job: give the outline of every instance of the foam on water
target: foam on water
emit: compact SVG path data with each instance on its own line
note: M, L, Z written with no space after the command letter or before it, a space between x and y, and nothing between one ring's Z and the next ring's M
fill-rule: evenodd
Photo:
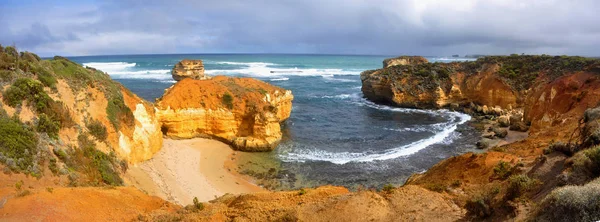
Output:
M126 69L131 68L136 66L136 63L116 62L91 62L87 63L83 63L83 66L87 66L95 68L101 70L105 72L117 71L121 71Z
M92 67L107 73L112 77L116 79L149 79L164 80L168 80L172 79L171 74L170 75L171 70L165 69L138 70L135 69L137 63L115 62L91 62L89 63L83 63L84 66Z
M271 77L294 76L324 76L333 77L333 75L359 75L361 71L359 70L349 70L329 68L324 69L310 68L281 68L281 65L272 63L258 62L214 62L214 64L223 64L239 66L239 68L233 69L206 69L205 74L216 75L220 74L225 75L239 74L257 77Z
M380 152L368 151L360 153L348 152L330 152L322 150L302 150L279 155L283 161L292 162L319 161L324 161L336 164L345 164L351 162L370 162L380 160L385 160L394 159L413 154L434 144L442 143L445 144L451 143L453 139L458 138L456 131L457 126L465 123L471 119L470 115L444 110L422 110L392 107L375 104L366 100L362 100L362 104L369 107L382 110L386 110L394 112L412 113L424 113L436 116L444 116L450 119L446 122L433 124L426 126L418 126L413 130L420 131L430 131L435 133L433 136L413 142L409 144L391 148ZM349 95L339 95L331 98L353 98Z

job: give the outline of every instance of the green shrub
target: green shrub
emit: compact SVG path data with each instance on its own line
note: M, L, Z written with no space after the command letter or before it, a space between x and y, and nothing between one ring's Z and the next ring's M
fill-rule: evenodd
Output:
M567 186L558 188L554 190L544 198L544 199L538 206L535 214L535 220L542 221L595 221L600 220L600 179L597 179L583 186Z
M495 210L491 206L495 195L498 193L496 190L487 190L481 194L467 201L465 205L465 209L467 210L468 214L474 216L478 218L485 218L491 216Z
M115 169L119 166L118 161L114 155L109 155L96 149L94 142L88 139L88 138L85 134L81 134L78 136L79 148L73 150L67 162L67 165L86 175L89 183L93 185L99 185L104 184L114 186L118 186L123 184L123 181L119 174Z
M532 179L526 175L522 174L518 174L520 175L513 175L509 177L509 184L506 196L507 200L511 200L519 196L520 196L526 192L530 191L536 187L540 182L537 180Z
M38 55L37 55L33 53L29 52L22 52L21 51L20 56L23 61L31 62L32 63L36 63L42 60L41 59Z
M222 101L223 105L229 109L233 109L233 98L229 93L225 93L222 98Z
M49 87L53 89L56 89L57 79L53 76L54 75L44 68L40 66L38 66L34 68L33 72L38 75L38 80L45 86Z
M46 114L42 113L43 114L39 114L39 120L36 126L36 130L39 132L46 132L50 137L54 139L58 139L58 135L60 128L60 124L58 121L54 120Z
M5 70L0 70L0 80L4 82L12 81L15 77L16 75L13 71ZM0 68L2 68L1 66Z
M501 160L501 161L497 162L499 163L494 167L493 171L495 176L501 179L505 179L509 177L511 175L512 171L512 166L507 162Z
M49 161L49 163L48 167L51 172L55 175L58 175L59 173L58 165L57 164L57 160L55 158L51 158Z
M388 194L393 193L393 192L395 188L392 184L385 184L382 189L383 192L388 193Z
M17 119L0 116L0 153L4 156L0 160L14 171L24 171L33 166L35 157L37 153L37 144L38 140L35 134L31 129L27 127Z
M56 146L53 150L53 153L62 161L66 163L68 160L68 156L66 152L64 150L57 147Z
M124 123L129 126L133 126L135 124L135 120L132 111L125 104L123 100L121 94L121 97L109 100L106 110L107 112L107 116L112 125L118 130L120 127L120 123Z
M97 120L90 120L86 126L88 129L91 135L95 137L97 139L101 141L102 141L106 140L107 136L107 132L106 128L102 123Z
M74 81L78 81L83 83L87 83L90 79L89 71L82 66L63 57L55 56L50 62L52 68L55 74L60 77Z
M16 107L16 106L20 105L26 96L26 92L19 88L14 86L11 86L3 92L3 102L12 107Z
M307 193L308 192L304 189L302 188L298 191L298 195L302 196L303 195Z
M203 203L199 202L198 198L196 197L194 197L193 202L193 204L196 210L203 210L204 208L204 207Z
M10 46L8 46L4 48L4 53L5 53L13 57L15 57L19 56L19 54L15 48L16 47Z

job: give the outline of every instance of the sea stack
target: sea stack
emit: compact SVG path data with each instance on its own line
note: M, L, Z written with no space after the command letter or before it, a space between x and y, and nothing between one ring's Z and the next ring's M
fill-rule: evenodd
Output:
M176 64L172 71L172 76L174 80L178 81L182 80L186 78L198 79L199 80L206 79L207 77L204 73L204 66L202 60L192 60L184 59Z
M162 132L169 137L183 139L197 137L205 137L217 139L226 142L239 151L271 151L277 146L282 137L280 123L289 118L291 112L293 96L290 90L286 90L252 78L241 78L221 76L216 76L207 80L201 80L185 79L177 83L166 91L162 98L157 100L156 107L162 127Z
M421 56L398 56L400 57L384 59L383 64L383 68L385 68L398 65L415 65L419 64L428 63L427 59Z

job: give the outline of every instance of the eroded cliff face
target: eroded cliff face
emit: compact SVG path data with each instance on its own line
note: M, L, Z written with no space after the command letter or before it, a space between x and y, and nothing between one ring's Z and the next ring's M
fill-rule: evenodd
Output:
M115 86L116 93L121 94L122 99L108 101L106 91L98 87L73 88L69 85L67 80L58 80L57 93L50 92L49 96L58 101L62 101L68 108L75 123L74 127L80 127L80 132L71 127L60 130L59 136L65 143L76 147L80 146L78 138L82 133L88 133L93 138L97 148L106 153L114 152L119 159L126 160L130 165L150 159L162 146L162 135L159 122L152 104L140 98L116 82L112 82ZM106 130L106 138L95 138L90 126L93 121L100 123ZM108 109L116 109L114 117L110 115ZM111 118L119 122L115 125L111 122ZM115 103L119 103L123 105L116 105L117 108L113 108Z
M452 63L423 63L424 58L414 59L404 59L402 65L389 66L383 69L366 71L361 74L362 86L362 91L365 97L376 102L380 102L403 107L426 108L465 107L475 112L481 112L494 109L499 111L488 113L500 115L514 111L524 113L523 121L531 123L533 129L551 126L554 121L565 121L560 115L575 111L580 114L586 109L594 106L586 103L585 97L597 93L598 71L591 60L569 57L565 58L545 56L512 56L508 57L489 57L472 62Z
M291 112L293 96L291 91L276 87L256 79L217 76L207 80L184 79L167 90L163 97L158 100L156 104L157 113L162 124L162 132L168 136L178 138L207 137L215 138L225 141L238 150L247 151L267 151L272 150L278 145L282 135L280 127L280 123L289 118Z
M597 177L598 162L590 159L599 152L598 108L592 109L600 104L600 60L576 57L524 56L488 56L472 62L450 63L416 63L363 72L361 76L364 96L371 100L397 106L424 108L448 108L474 114L478 124L487 124L496 129L505 128L527 131L528 137L490 149L483 153L469 153L443 160L422 174L416 174L407 180L407 184L447 193L453 197L453 201L467 210L466 220L517 220L536 219L536 206L549 206L544 198L550 196L557 198L554 190L565 185L581 185ZM561 198L562 206L570 209L572 214L588 214L597 210L582 210L575 204ZM542 212L554 211L557 207ZM591 191L586 194L595 197Z

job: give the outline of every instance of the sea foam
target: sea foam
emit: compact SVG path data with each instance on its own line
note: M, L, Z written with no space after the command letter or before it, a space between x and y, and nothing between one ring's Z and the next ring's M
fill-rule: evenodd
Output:
M92 67L107 73L112 77L116 79L147 79L164 80L168 80L172 79L170 74L171 70L167 69L161 69L153 70L155 69L147 70L139 70L135 69L137 63L115 62L92 62L88 63L83 63L84 66Z
M381 152L369 151L361 153L347 152L330 152L322 150L303 150L286 153L280 155L283 161L292 162L319 161L324 161L336 164L345 164L351 162L369 162L373 161L394 159L405 156L411 155L432 145L441 143L446 144L450 143L452 139L456 138L455 133L457 126L465 123L471 119L470 116L462 113L445 110L424 110L404 108L399 108L386 106L373 103L362 98L357 105L362 105L377 109L395 112L410 113L423 113L436 116L445 116L450 120L442 123L433 124L426 126L419 126L415 131L431 131L435 133L433 136L413 142L409 144L396 147ZM353 98L340 95L341 96L336 98Z

